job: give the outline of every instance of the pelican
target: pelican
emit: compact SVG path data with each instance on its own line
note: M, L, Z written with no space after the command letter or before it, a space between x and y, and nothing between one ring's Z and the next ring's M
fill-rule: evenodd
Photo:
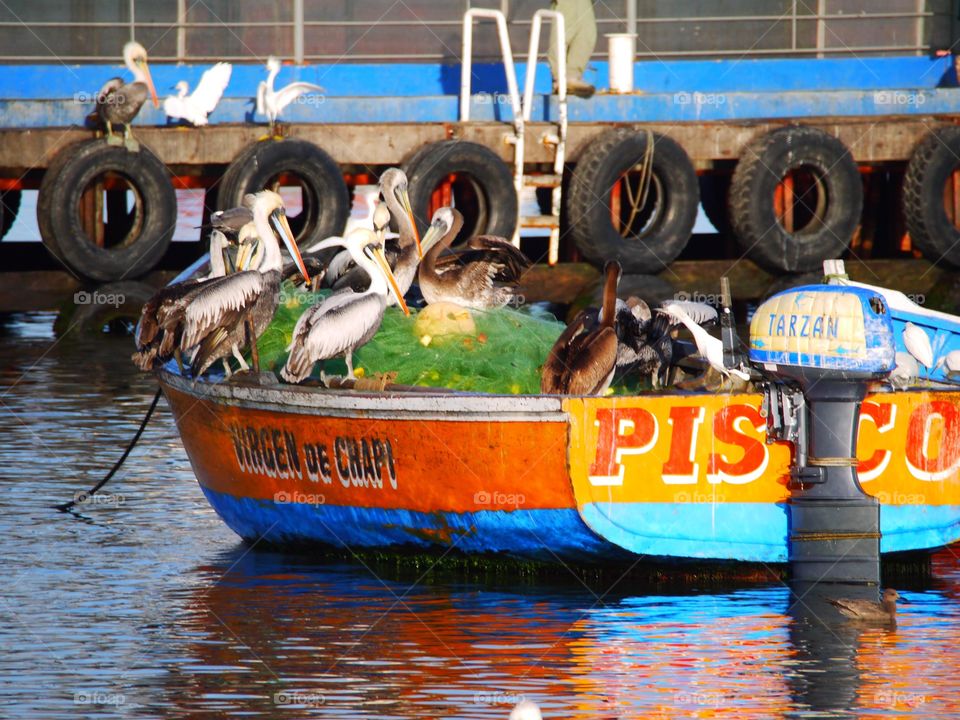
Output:
M656 388L666 384L673 355L673 339L671 335L672 324L666 315L659 313L654 316L646 302L636 297L630 297L627 301L617 300L615 325L618 339L617 370L623 372L637 371L641 376L650 378L652 386Z
M132 152L139 151L139 144L134 140L130 131L130 124L137 115L149 94L155 107L160 106L147 63L147 53L143 46L136 42L127 42L123 49L124 63L135 79L127 84L121 77L111 78L101 89L96 98L96 108L107 129L107 143L113 145L124 145ZM116 136L113 129L113 124L124 124L123 138Z
M863 621L896 622L896 601L901 597L895 589L888 588L883 593L881 602L859 599L827 599L831 604L838 608L839 612L846 617Z
M463 226L463 215L456 210L450 207L437 209L432 219L431 226L424 237L424 244L430 247L420 264L418 278L421 291L428 304L447 302L475 309L486 309L504 306L517 298L516 288L523 274L532 265L527 257L504 238L493 236L477 236L469 239L465 248L440 257L441 252L448 248Z
M211 213L208 225L200 227L211 227L222 231L228 234L237 234L243 226L253 221L252 205L255 200L255 194L249 193L243 196L242 206L222 210Z
M617 350L618 343L615 328L616 294L621 272L620 264L615 261L608 261L604 267L605 278L603 303L598 324L595 311L589 310L581 311L555 342L542 369L541 378L541 391L546 394L603 395L609 386L616 368Z
M203 282L190 281L165 288L146 305L141 320L141 329L147 326L150 332L138 339L138 350L149 352L149 348L141 345L162 333L160 348L149 358L145 357L137 365L152 367L174 355L192 351L191 367L194 377L202 375L212 363L231 354L238 358L242 368L246 365L239 351L242 346L251 345L254 371L259 372L259 360L256 348L256 340L270 322L278 304L282 259L272 225L280 234L305 277L308 275L287 222L282 201L278 194L266 190L256 194L253 206L254 224L265 252L259 270L249 270ZM155 313L154 317L147 318L148 307Z
M314 92L322 92L323 88L314 84L305 82L293 82L275 92L274 87L274 81L281 68L280 60L272 56L267 59L266 67L268 71L267 80L259 82L256 99L256 114L266 115L272 131L279 115L283 109L301 95Z
M928 335L923 329L911 322L907 322L902 332L902 337L905 348L918 362L928 369L934 367L934 356L932 346Z
M359 267L363 268L371 278L368 289L359 293L348 289L334 294L306 310L298 320L294 329L287 362L280 375L283 379L292 383L299 383L310 374L315 363L344 355L349 378L355 378L352 360L353 351L368 342L379 329L387 304L387 291L392 291L404 313L409 315L409 311L374 232L364 227L350 233L345 240L335 238L323 241L317 250L340 245L346 247ZM325 384L327 379L321 370L321 378Z
M232 64L224 62L220 62L204 72L194 92L188 96L189 84L185 81L180 81L175 85L178 95L167 97L162 105L168 118L185 120L195 126L203 126L208 124L208 115L213 112L221 98L229 82L232 71Z
M737 368L727 368L723 362L723 344L720 339L712 336L707 332L679 301L672 301L664 304L656 311L667 315L687 328L692 335L696 344L699 355L713 368L722 375L726 377L732 375L747 382L750 378L749 374ZM716 317L715 309L712 316ZM702 305L695 302L697 306Z
M398 246L391 247L392 243L384 244L385 253L402 295L406 294L412 284L423 255L423 248L409 199L407 177L403 171L397 168L388 168L380 178L380 191L383 201L374 212L374 227L382 243L390 217L396 222L399 232ZM345 271L332 286L335 290L350 287L357 291L365 289L370 279L360 268ZM341 253L331 264L341 264L345 253ZM392 296L388 299L388 305L396 304Z

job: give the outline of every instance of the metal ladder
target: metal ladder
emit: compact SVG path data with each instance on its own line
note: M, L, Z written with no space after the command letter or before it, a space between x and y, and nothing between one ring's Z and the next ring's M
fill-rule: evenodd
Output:
M548 261L551 266L558 261L562 177L564 164L568 122L565 53L558 51L558 117L556 133L543 133L541 143L555 146L553 174L524 175L525 145L525 128L530 119L533 102L533 90L542 24L544 19L552 20L558 30L558 48L565 48L565 23L562 13L545 9L537 10L532 19L524 92L522 103L519 93L515 66L504 13L498 10L473 8L464 13L463 28L463 43L460 103L460 122L468 122L470 118L472 63L472 32L474 19L490 19L496 22L513 116L513 136L507 136L506 141L514 146L514 184L518 199L518 217L512 243L519 248L519 229L526 227L550 229ZM527 187L551 187L551 214L527 216L520 215L519 202L521 191Z

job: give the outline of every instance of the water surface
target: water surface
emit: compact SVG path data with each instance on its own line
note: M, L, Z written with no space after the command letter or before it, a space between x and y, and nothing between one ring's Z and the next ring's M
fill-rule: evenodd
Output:
M650 586L616 573L586 584L564 573L549 578L460 576L408 568L282 555L242 544L208 507L196 483L169 413L163 403L124 468L103 492L72 515L49 509L94 483L116 459L146 411L155 386L129 364L130 338L85 342L53 338L51 313L0 318L0 530L4 579L0 607L0 716L13 718L170 717L506 718L521 696L536 700L547 718L611 718L950 717L960 713L956 668L960 666L960 568L954 548L936 554L932 579L898 585L907 600L896 629L841 623L824 610L815 591L796 604L782 583L715 587Z

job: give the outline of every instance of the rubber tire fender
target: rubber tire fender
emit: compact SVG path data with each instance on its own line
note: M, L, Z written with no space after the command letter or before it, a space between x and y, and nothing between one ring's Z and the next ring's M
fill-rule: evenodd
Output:
M89 139L64 146L55 154L48 164L39 186L36 207L36 219L42 242L47 249L58 261L65 264L55 236L49 222L53 196L53 190L57 183L60 172L65 164L84 146L97 143L97 139Z
M429 205L432 192L448 174L457 173L469 175L475 183L485 205L486 219L473 232L478 235L487 234L511 239L517 224L518 203L512 169L490 149L477 143L453 140L431 143L419 149L410 159L407 165L408 189L411 205L421 236L430 225Z
M947 182L960 167L960 126L945 126L933 129L917 144L909 159L903 185L903 207L908 231L913 242L928 260L934 263L944 262L955 268L960 268L960 228L947 216L944 204L944 190Z
M577 246L587 259L599 267L609 260L619 260L625 274L656 274L678 257L688 242L698 213L699 193L695 169L683 148L669 137L655 133L651 135L632 128L617 128L603 133L591 142L580 156L572 173L565 209L569 232ZM654 143L652 171L659 182L663 195L660 200L665 206L644 238L624 238L611 221L610 199L611 191L623 174L642 161L647 149L648 137L652 137Z
M124 147L108 145L101 139L79 145L70 155L48 185L43 204L38 200L38 214L46 215L46 222L40 226L46 244L48 236L66 266L77 274L92 280L104 282L138 277L152 270L167 251L175 230L177 218L177 199L167 168L152 151L141 144L140 152L130 152ZM99 248L89 238L80 220L79 208L83 191L93 179L107 171L113 171L125 177L140 196L143 215L138 234L117 247Z
M857 166L845 145L838 139L817 128L801 126L788 126L771 131L754 139L745 146L735 169L729 193L731 224L740 248L761 267L773 272L807 272L818 269L824 260L843 256L860 221L863 202L862 183ZM826 206L817 227L797 233L788 233L777 219L774 204L775 188L788 173L801 167L812 167L825 185Z
M340 168L328 154L315 144L299 139L272 139L254 143L241 151L226 170L221 180L216 203L220 210L240 206L244 195L261 191L272 178L284 172L293 173L301 179L304 193L309 193L310 197L305 199L303 212L308 214L303 220L303 226L296 235L296 242L301 246L343 233L351 208L351 199Z

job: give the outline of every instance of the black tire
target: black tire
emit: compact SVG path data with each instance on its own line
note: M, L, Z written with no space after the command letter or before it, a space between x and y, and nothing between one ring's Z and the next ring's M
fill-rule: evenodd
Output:
M774 130L751 141L743 150L733 176L730 191L730 218L737 240L742 250L759 265L772 272L806 272L817 269L825 259L842 257L859 223L863 201L862 184L857 166L847 148L838 139L816 128L792 126ZM775 190L788 175L794 175L799 191L794 195L793 214L800 219L800 227L787 229L778 219L775 204Z
M54 205L55 195L54 188L56 187L59 175L64 165L82 148L88 145L98 144L98 140L92 139L71 144L61 148L48 164L40 183L37 200L36 211L37 222L42 242L50 253L60 262L66 264L57 243L57 239L50 224L51 210Z
M601 266L611 258L619 261L625 273L648 274L659 272L677 257L689 241L698 211L699 199L697 178L692 163L682 147L668 137L627 128L618 128L607 132L592 141L580 157L573 171L565 207L569 231L578 248L594 265ZM623 176L644 159L649 136L654 142L651 183L646 204L638 215L643 226L634 230L625 227L626 238L611 220L611 192Z
M460 196L463 200L457 207L464 215L464 227L455 243L474 235L488 234L511 238L516 228L518 201L514 187L512 170L490 149L475 143L451 140L438 142L422 147L409 159L407 170L411 206L421 234L426 231L431 219L429 208L432 193L448 175L456 174L467 191Z
M947 126L934 129L923 138L914 150L908 163L903 186L903 205L907 228L914 245L933 263L944 262L955 268L960 268L960 228L947 215L944 200L944 192L947 184L954 172L960 170L960 126Z
M239 206L245 194L264 190L280 173L288 173L299 178L302 186L303 208L300 215L288 217L298 245L302 246L343 232L350 212L351 199L340 168L328 154L312 143L297 139L260 141L246 148L235 158L222 177L218 193L218 210Z
M123 281L114 283L105 284L90 290L79 290L74 293L73 302L75 308L72 313L62 319L58 317L58 326L54 328L60 336L68 330L75 335L101 335L105 326L119 320L133 328L139 319L142 307L156 292L156 288L142 282L130 281Z
M20 207L22 194L20 190L7 190L0 193L0 239L5 236L15 222Z
M104 282L141 276L151 270L166 253L175 230L177 215L176 195L166 167L152 152L142 145L140 152L132 153L123 147L111 146L98 139L77 148L63 165L51 183L43 207L38 201L38 212L46 215L46 230L61 259L72 271L86 278ZM136 197L131 226L119 243L111 247L99 247L89 238L81 220L79 211L84 191L97 178L107 173L117 175L126 180Z

